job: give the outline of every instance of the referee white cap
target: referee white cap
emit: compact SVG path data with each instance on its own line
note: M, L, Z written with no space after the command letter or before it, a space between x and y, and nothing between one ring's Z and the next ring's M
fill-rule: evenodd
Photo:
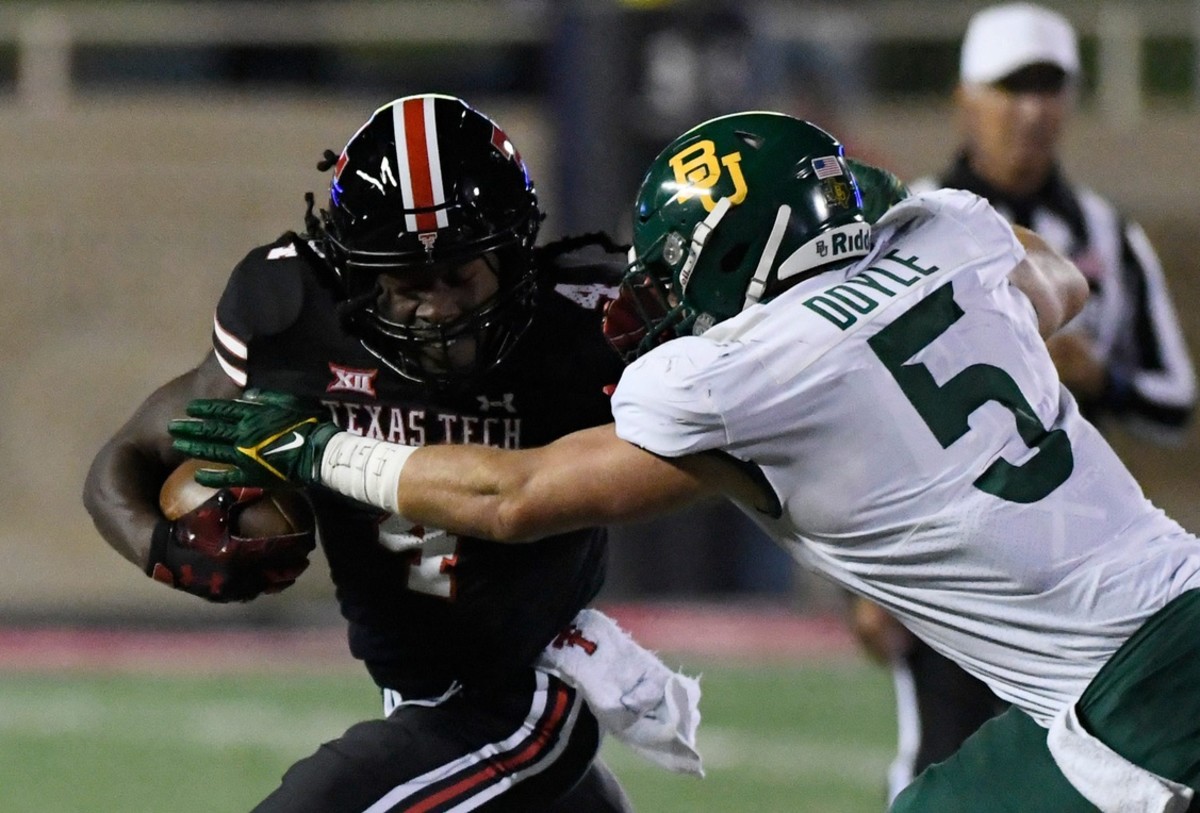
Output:
M976 13L970 21L963 41L960 66L960 80L965 83L994 83L1032 64L1048 64L1060 67L1069 78L1077 76L1080 68L1076 34L1069 21L1059 13L1030 3L1018 2L993 6Z

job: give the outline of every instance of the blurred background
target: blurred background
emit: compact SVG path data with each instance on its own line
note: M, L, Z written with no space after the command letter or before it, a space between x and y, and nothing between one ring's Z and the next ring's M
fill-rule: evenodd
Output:
M334 620L331 592L319 565L286 594L242 607L209 607L144 579L99 539L79 501L84 472L97 448L155 386L197 363L208 348L212 308L231 268L249 249L301 224L304 191L324 197L328 177L314 168L324 149L338 150L377 106L405 94L432 91L459 94L502 123L526 157L549 212L544 238L603 228L625 237L625 214L644 166L670 138L706 117L739 109L772 108L809 118L836 133L854 152L911 179L943 168L957 140L950 100L962 30L979 3L945 0L806 2L618 2L614 0L328 0L324 2L6 2L0 5L0 172L7 181L0 199L0 359L0 618L6 623L308 622ZM1162 258L1193 354L1200 357L1200 162L1200 4L1189 0L1051 2L1074 22L1081 35L1086 83L1063 154L1067 173L1092 185L1144 225ZM768 602L816 614L837 610L836 595L801 573L733 513L715 505L670 521L616 529L608 599L731 599ZM1179 449L1148 448L1118 433L1112 439L1157 503L1192 529L1200 528L1195 434Z
M811 119L837 134L854 153L910 179L940 171L959 141L950 96L958 74L958 43L977 0L844 0L840 2L663 0L326 0L322 2L97 0L5 2L0 5L0 416L0 807L7 811L195 810L246 810L301 754L378 709L372 686L349 657L322 561L291 590L241 606L211 606L146 579L102 542L79 501L84 474L96 450L156 386L198 363L209 347L213 307L230 271L248 250L301 225L306 190L323 200L329 176L315 169L324 149L338 150L373 110L395 97L426 91L459 94L504 126L528 161L548 212L544 239L599 229L627 238L626 214L644 166L672 137L707 117L748 108L773 108ZM888 676L857 652L841 620L842 595L802 572L731 510L714 504L659 522L613 529L612 571L601 601L649 647L686 654L689 671L706 677L701 745L711 775L703 783L658 772L617 749L605 753L642 810L875 811L883 809L883 776L896 744ZM1200 357L1200 3L1195 0L1052 0L1080 32L1085 71L1080 106L1063 145L1063 167L1142 222L1162 259L1193 357ZM1192 530L1200 530L1200 468L1194 427L1181 447L1155 448L1117 431L1109 437L1156 502Z

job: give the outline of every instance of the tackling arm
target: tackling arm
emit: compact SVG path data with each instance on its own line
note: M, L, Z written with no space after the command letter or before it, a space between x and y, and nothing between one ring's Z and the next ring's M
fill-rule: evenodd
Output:
M397 497L399 510L407 519L469 535L511 542L529 541L581 527L642 520L680 508L703 498L739 489L738 474L715 457L700 455L676 459L661 458L619 439L610 425L579 431L537 449L510 451L478 446L442 446L419 448L408 459L399 478Z
M283 393L249 392L239 400L200 399L187 405L188 418L169 422L177 450L194 457L232 465L229 469L200 469L196 481L214 487L317 483L415 522L460 534L508 542L530 541L577 528L648 519L710 496L723 495L768 512L776 507L775 499L744 469L717 451L670 459L658 457L618 438L613 424L579 431L537 449L505 450L473 445L443 445L415 448L338 431L332 423L318 421L304 405Z
M199 366L165 384L148 397L132 416L100 450L92 462L84 484L83 502L100 534L123 557L142 568L146 567L153 530L162 518L158 506L158 493L168 473L184 458L171 448L171 439L165 430L168 419L179 414L190 399L201 396L234 397L240 390L222 371L211 351Z

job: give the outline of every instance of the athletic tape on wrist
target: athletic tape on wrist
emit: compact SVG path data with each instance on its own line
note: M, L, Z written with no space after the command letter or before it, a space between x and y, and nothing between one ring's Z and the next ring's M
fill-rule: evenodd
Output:
M320 464L320 482L337 492L396 514L400 514L398 503L398 486L400 474L408 458L418 447L404 446L359 436L344 431L336 433L327 444Z

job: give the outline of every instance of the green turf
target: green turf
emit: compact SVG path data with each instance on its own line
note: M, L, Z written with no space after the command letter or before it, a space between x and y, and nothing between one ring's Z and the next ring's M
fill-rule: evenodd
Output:
M346 673L328 676L214 676L199 678L129 676L25 676L0 673L0 809L9 813L106 813L245 812L271 788L287 765L358 719L377 714L377 699L363 677ZM602 753L626 786L638 810L655 813L714 811L874 813L882 809L882 777L893 746L892 704L886 676L880 669L855 661L799 666L724 665L691 661L684 666L691 673L704 673L700 743L708 774L706 779L672 775L647 763L617 742L607 742Z

